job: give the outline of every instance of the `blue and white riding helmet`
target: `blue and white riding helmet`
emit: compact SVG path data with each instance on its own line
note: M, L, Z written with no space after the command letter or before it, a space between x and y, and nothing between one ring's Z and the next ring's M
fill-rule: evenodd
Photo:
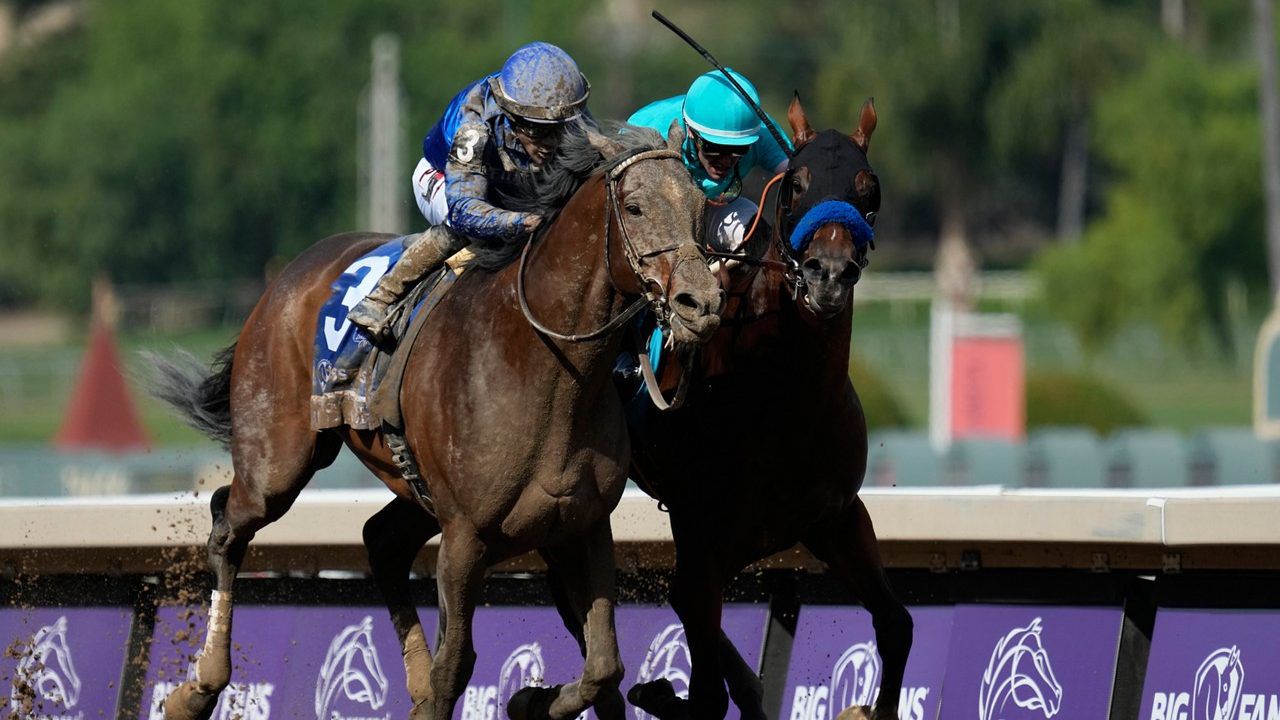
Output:
M488 80L496 102L507 114L517 119L534 123L557 124L574 120L583 113L590 91L590 85L572 58L562 48L543 42L533 42L518 49L508 58L500 72Z

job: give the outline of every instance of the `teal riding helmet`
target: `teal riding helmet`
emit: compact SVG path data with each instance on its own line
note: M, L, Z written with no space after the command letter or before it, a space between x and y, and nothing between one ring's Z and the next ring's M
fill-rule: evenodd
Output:
M759 118L733 85L718 70L702 74L692 83L685 97L683 115L686 125L707 141L715 144L739 146L751 145L758 140L761 127ZM759 104L759 95L753 84L737 71L727 70L755 103Z

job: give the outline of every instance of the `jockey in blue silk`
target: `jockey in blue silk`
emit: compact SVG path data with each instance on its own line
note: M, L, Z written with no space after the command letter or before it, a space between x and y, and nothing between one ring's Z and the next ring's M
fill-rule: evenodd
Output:
M702 75L695 79L686 94L656 101L636 111L628 120L630 124L652 128L665 135L672 121L678 121L685 131L686 136L682 159L710 202L705 217L706 239L713 248L725 252L736 252L744 243L746 228L759 210L754 202L740 196L742 179L752 168L759 167L771 175L784 171L788 161L787 153L761 124L759 117L728 80L717 70ZM753 84L738 72L727 70L758 106L759 96Z
M429 224L426 231L408 241L402 257L348 317L375 338L386 333L387 310L415 284L475 238L512 241L537 229L544 219L539 214L506 210L494 204L505 184L519 174L538 172L553 156L566 126L583 116L591 87L572 58L563 50L549 43L535 42L517 49L498 72L470 84L458 93L423 140L423 155L412 176L417 205Z

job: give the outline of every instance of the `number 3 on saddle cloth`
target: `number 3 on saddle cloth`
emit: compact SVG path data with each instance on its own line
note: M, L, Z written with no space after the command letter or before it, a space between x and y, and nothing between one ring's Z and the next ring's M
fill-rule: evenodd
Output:
M363 299L403 255L405 240L414 236L401 236L386 242L353 262L333 284L331 296L319 311L313 361L311 412L311 426L314 431L345 425L357 429L377 429L382 421L370 410L369 403L391 365L392 354L375 346L364 332L347 319L348 312ZM440 270L429 275L392 308L392 334L398 344L414 319L431 311L459 275L450 262Z

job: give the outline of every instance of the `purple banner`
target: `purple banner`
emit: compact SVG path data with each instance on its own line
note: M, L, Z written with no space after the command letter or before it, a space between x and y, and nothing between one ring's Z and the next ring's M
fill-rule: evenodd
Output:
M584 659L555 609L542 607L491 607L477 609L473 630L478 657L472 679L453 716L459 720L488 720L505 717L506 703L515 692L528 685L550 686L571 681L580 675ZM616 611L620 650L627 673L621 686L624 693L634 684L664 677L670 679L679 694L687 697L689 657L682 628L673 611L664 606L625 606ZM751 666L759 669L767 611L764 606L726 605L721 625ZM647 720L650 716L632 707L630 717ZM731 707L728 718L741 716Z
M1273 720L1280 717L1280 612L1247 610L1160 609L1157 615L1144 684L1140 718L1162 720Z
M213 720L269 720L285 718L322 718L326 720L366 720L405 717L410 710L399 647L384 608L329 608L242 606L235 609L232 636L232 680L214 712ZM472 633L478 658L470 683L460 698L453 717L465 720L491 720L505 716L506 701L523 686L561 684L579 677L584 660L555 609L543 607L484 607L477 609ZM669 607L627 606L617 611L620 650L627 669L623 690L638 682L667 676L682 695L687 694L689 658L681 627ZM167 606L158 612L140 720L162 720L164 698L187 677L204 636L205 614ZM731 605L725 608L722 625L750 665L759 669L767 611L765 606ZM419 608L428 638L435 647L435 608ZM632 709L635 720L647 720L648 715ZM728 717L740 717L732 708Z
M617 620L621 652L626 671L622 687L624 694L634 685L664 677L670 680L680 697L687 697L690 662L683 628L674 612L667 606L648 605L644 606L624 606L619 611ZM721 627L749 666L759 671L763 652L764 635L768 614L767 605L729 604L723 607ZM653 720L652 716L633 708L630 716L636 720ZM736 720L742 716L731 701L726 718Z
M214 720L272 720L298 718L333 720L383 720L406 717L410 709L400 648L385 607L326 607L242 606L235 609L232 636L232 677L213 714ZM164 698L187 677L204 637L205 613L166 606L158 611L142 708L141 720L162 720ZM435 632L435 609L419 609L429 636Z
M0 676L5 694L0 717L18 717L27 720L82 720L115 717L124 662L130 634L132 611L127 608L40 608L0 610L0 641L4 644L0 657Z
M506 717L506 704L515 693L527 686L550 686L571 681L580 674L583 661L577 645L565 628L557 611L549 607L482 607L477 609L472 628L477 659L471 679L452 716L464 720L490 720ZM432 647L437 647L433 636Z
M872 705L878 695L883 668L876 644L870 613L858 606L803 606L800 612L789 666L783 716L793 720L832 720L845 708L855 705ZM898 715L903 720L922 720L937 718L951 630L953 609L949 607L917 607L910 610L915 625L914 638L898 703Z
M965 605L955 609L940 720L1047 720L1106 720L1109 714L1122 618L1121 607L1080 607Z

